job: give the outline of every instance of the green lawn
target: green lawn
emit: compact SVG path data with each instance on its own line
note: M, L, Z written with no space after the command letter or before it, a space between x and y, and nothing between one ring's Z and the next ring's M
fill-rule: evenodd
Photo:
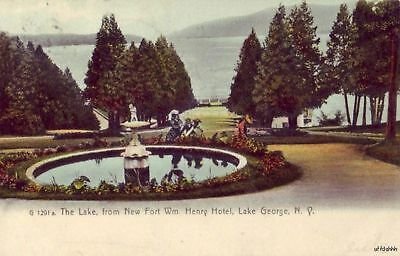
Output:
M205 136L209 137L210 136L217 132L233 130L235 129L236 123L234 119L239 117L237 115L228 111L225 107L221 106L213 106L209 107L201 107L189 110L183 113L181 119L189 118L193 119L197 118L202 120L201 127L204 131Z

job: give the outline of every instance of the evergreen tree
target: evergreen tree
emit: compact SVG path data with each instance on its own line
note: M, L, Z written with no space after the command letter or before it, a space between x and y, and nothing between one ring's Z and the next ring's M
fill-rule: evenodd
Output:
M18 134L31 135L44 132L44 128L40 116L34 111L35 97L37 91L35 86L37 82L37 67L34 58L26 52L23 46L18 39L10 39L2 33L1 39L2 43L0 43L1 47L2 64L0 70L2 76L0 89L2 90L0 101L2 102L1 107L3 108L0 114L0 132L4 134Z
M0 113L4 113L4 112L7 107L9 103L9 100L6 93L6 89L10 79L12 69L10 68L10 64L12 60L11 55L10 47L11 45L11 40L7 37L5 33L1 32L0 33L0 73L2 74L0 77Z
M304 1L299 7L295 6L292 10L288 18L289 31L290 41L294 47L296 56L299 61L300 72L297 74L299 79L297 83L297 87L302 87L302 91L306 92L305 94L301 95L304 108L312 108L319 107L329 95L325 94L326 90L324 90L323 85L318 83L319 81L318 76L320 73L322 55L319 49L319 44L320 40L317 36L317 28L314 24L313 17L307 3Z
M286 19L285 7L281 5L278 9L270 25L268 35L265 41L265 46L258 69L258 73L255 86L253 93L253 98L256 105L256 110L259 116L263 116L263 119L271 122L274 116L288 116L290 128L296 128L297 124L297 117L309 102L304 96L309 92L299 83L302 70L300 67L300 59L296 54L296 50L293 46L289 33L289 28Z
M125 93L126 101L126 105L133 104L137 106L144 101L144 92L146 89L144 85L142 76L141 71L143 67L141 65L142 57L139 52L138 48L136 47L134 42L132 42L129 48L124 52L119 61L117 68L118 77L122 84ZM128 107L125 110L126 117L128 117Z
M385 64L388 54L381 37L376 35L371 27L376 19L376 16L373 10L374 3L363 0L358 1L355 9L353 12L353 22L357 31L357 35L354 46L356 53L355 60L357 75L357 86L355 89L354 93L356 97L355 104L353 111L353 125L357 125L357 119L360 106L359 107L361 97L365 96L369 96L370 101L371 117L372 124L376 124L380 122L380 118L383 111L385 93L387 89L381 78L387 72L386 70Z
M62 71L54 64L43 50L39 44L34 51L34 56L38 64L38 73L37 75L38 81L36 85L37 91L36 93L35 112L41 116L44 126L49 129L58 129L64 126L68 122L66 117L63 113L64 109L63 108L62 99L65 93L62 83Z
M162 90L164 90L163 97L165 100L164 104L165 108L168 112L163 111L164 117L171 109L177 109L181 111L187 110L195 105L195 101L191 86L191 82L183 63L176 51L173 45L168 43L167 39L163 35L157 39L155 44L156 48L161 60L162 66L165 70L166 77L167 83Z
M327 55L326 62L328 68L324 73L328 78L324 81L332 87L332 91L337 92L341 92L344 96L346 112L346 116L348 124L352 124L351 120L348 101L348 95L354 92L356 86L355 82L356 74L355 76L356 71L354 67L354 53L355 55L354 47L356 32L354 27L346 4L342 4L329 36Z
M193 93L191 85L191 81L183 62L180 58L172 44L171 43L169 47L171 54L172 64L170 65L175 65L175 69L173 71L172 77L175 77L176 81L175 86L175 91L173 107L181 112L192 108L198 104Z
M93 112L93 108L89 105L85 104L85 100L82 94L82 92L74 78L73 78L69 68L66 68L63 74L64 92L64 97L65 101L63 109L65 110L64 113L68 122L67 122L70 128L81 129L90 129L94 130L99 128L99 122Z
M255 115L256 111L256 107L252 99L252 93L254 89L255 79L257 72L257 63L261 60L262 47L253 28L252 31L244 42L239 55L239 60L235 69L236 74L231 85L230 95L228 99L228 106L229 110L238 114L248 114Z
M157 67L159 71L157 72L158 78L158 82L161 90L157 92L160 99L163 99L158 103L158 107L157 120L159 125L163 125L166 121L166 117L169 112L174 108L174 102L175 98L174 95L176 92L176 85L177 81L176 76L176 63L173 62L171 50L165 37L161 35L156 41L154 45L156 51L153 57L158 63Z
M143 40L140 45L139 50L142 56L142 62L144 74L143 76L146 89L145 92L146 97L142 107L146 109L145 112L146 119L150 119L152 117L156 117L158 122L162 118L162 114L158 112L160 111L164 112L166 110L162 110L163 106L163 98L166 80L166 73L160 58L154 45L151 41L147 41Z
M23 134L30 135L43 133L45 129L72 128L97 128L97 121L90 108L85 107L81 93L75 82L71 84L61 70L49 59L40 46L36 48L30 42L26 49L23 44L18 38L10 39L6 36L2 34L0 37L0 55L2 58L2 63L0 66L0 72L4 74L0 80L0 105L1 109L0 116L0 132L4 134ZM71 73L68 74L69 78L72 79Z
M384 80L385 87L388 89L389 98L388 105L388 111L386 133L386 140L391 141L396 139L396 124L397 98L399 87L398 76L400 72L399 61L400 50L399 52L400 44L400 2L393 0L384 0L376 3L375 8L376 19L372 27L377 37L381 38L382 42L380 49L386 58L386 61L382 61L381 64L386 72L386 73L379 78Z
M109 17L103 17L102 23L99 31L96 37L96 45L88 65L88 70L86 74L85 82L87 86L85 90L85 94L86 98L90 99L92 104L96 107L102 108L109 112L109 129L114 132L118 129L120 120L119 115L125 106L121 106L126 103L123 101L124 93L118 90L121 86L117 78L118 77L116 69L117 64L125 49L126 41L115 19L114 14Z

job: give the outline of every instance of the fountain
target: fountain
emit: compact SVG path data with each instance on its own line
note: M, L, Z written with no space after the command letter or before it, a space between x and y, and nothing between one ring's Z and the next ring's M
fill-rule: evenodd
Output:
M150 177L149 164L149 156L151 152L146 150L146 149L140 142L136 133L136 129L147 126L151 123L138 121L133 120L133 121L122 123L122 125L126 127L131 129L131 140L125 150L121 155L124 159L125 183L129 183L141 186L144 184L148 183Z
M244 167L247 163L246 158L239 154L225 150L193 146L159 145L152 146L140 144L137 133L138 129L149 125L149 122L134 121L122 123L123 126L131 130L127 135L130 141L126 147L108 148L66 154L41 161L27 169L26 174L28 178L39 184L50 184L54 182L61 185L68 185L78 177L84 176L88 178L88 186L95 187L104 181L117 185L123 183L138 186L145 186L154 181L160 184L164 180L171 182L178 182L184 178L188 180L200 181L215 177L224 176Z

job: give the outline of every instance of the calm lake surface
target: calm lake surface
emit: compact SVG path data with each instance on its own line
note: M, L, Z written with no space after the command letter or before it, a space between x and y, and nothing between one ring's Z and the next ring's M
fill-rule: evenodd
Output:
M215 96L224 98L228 97L232 79L242 44L246 37L231 37L227 38L204 38L182 39L170 39L182 59L191 78L192 85L196 98L201 99L215 97ZM84 79L88 62L91 57L94 45L79 45L77 46L58 46L45 48L45 50L54 62L62 69L69 67L75 79L81 88L85 88ZM318 116L321 110L328 114L333 114L338 110L345 112L343 96L339 95L332 95L321 108L314 111L314 116ZM328 35L324 34L320 36L321 40L321 49L325 51ZM353 104L353 98L350 96L350 104ZM398 119L400 119L400 111L398 111ZM384 116L384 121L386 118L386 110ZM369 112L367 117L369 120ZM318 121L315 118L314 122Z

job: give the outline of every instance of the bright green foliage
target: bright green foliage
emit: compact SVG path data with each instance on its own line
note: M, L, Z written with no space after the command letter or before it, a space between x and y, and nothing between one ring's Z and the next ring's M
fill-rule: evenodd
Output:
M231 85L230 95L228 99L228 106L229 110L238 114L254 114L256 111L256 107L252 99L252 91L254 90L255 78L257 74L257 63L261 60L262 47L253 28L251 32L244 42L239 55L239 60L235 69L236 74Z

